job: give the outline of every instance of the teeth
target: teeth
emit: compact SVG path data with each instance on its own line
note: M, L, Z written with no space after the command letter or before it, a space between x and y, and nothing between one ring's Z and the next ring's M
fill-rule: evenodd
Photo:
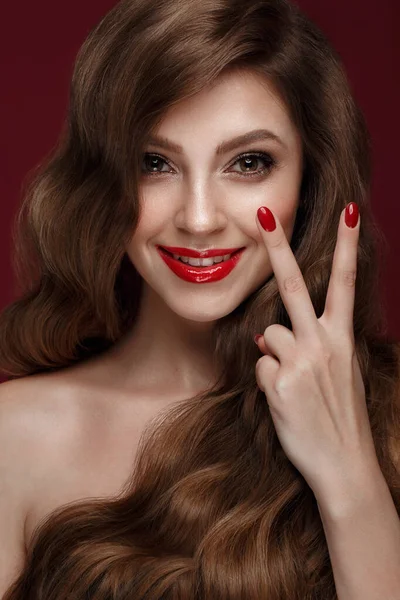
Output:
M179 258L183 262L192 266L196 266L201 267L210 266L227 260L233 255L229 254L223 256L210 258L200 259L196 258L192 258L176 255L178 254L173 254L173 257L178 260Z

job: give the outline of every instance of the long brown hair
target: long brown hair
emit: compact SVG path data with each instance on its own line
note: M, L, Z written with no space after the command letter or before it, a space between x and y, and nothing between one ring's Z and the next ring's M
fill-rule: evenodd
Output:
M121 337L135 321L142 281L124 251L140 215L139 182L143 147L147 136L170 106L196 93L229 69L252 69L275 83L302 138L305 163L300 200L291 245L303 274L318 318L323 313L340 213L347 203L356 201L362 214L354 318L356 349L365 383L367 404L379 462L400 515L400 485L395 460L400 445L399 366L398 344L389 338L379 293L379 253L386 241L373 220L369 199L371 173L369 136L363 115L354 100L340 58L319 29L293 4L283 0L121 0L91 32L78 55L72 81L68 119L56 149L37 170L27 188L15 227L15 266L19 276L20 298L3 311L0 322L0 368L9 379L62 368L105 351ZM265 397L255 382L255 362L261 357L252 337L273 322L292 327L273 275L230 314L217 321L214 332L215 358L222 374L215 386L178 404L153 423L142 438L130 483L119 498L86 500L56 509L35 533L23 572L10 588L4 600L63 600L67 598L109 600L230 600L337 599L325 536L313 492L280 447Z

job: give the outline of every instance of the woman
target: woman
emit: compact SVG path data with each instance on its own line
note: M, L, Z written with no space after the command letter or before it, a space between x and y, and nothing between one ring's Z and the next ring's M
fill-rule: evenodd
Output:
M370 170L369 139L363 116L353 100L340 59L316 26L286 0L184 0L122 0L92 31L79 54L73 77L68 124L58 148L33 180L20 213L17 252L23 295L1 314L0 366L10 380L1 387L1 438L9 460L3 462L2 532L10 541L4 554L2 580L6 600L160 599L249 600L364 598L373 589L386 598L398 583L400 490L397 463L400 425L398 344L385 334L378 292L376 231L369 203ZM210 249L217 251L216 265L188 265L189 257ZM27 557L19 554L24 527ZM263 336L257 347L252 340L256 332Z

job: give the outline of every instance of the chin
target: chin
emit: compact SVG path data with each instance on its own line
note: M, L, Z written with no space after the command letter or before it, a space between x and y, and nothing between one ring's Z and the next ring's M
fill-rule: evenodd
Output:
M193 304L189 306L187 301L179 305L174 304L172 305L168 303L169 308L178 316L188 321L202 323L213 323L233 312L239 304L227 305L225 310L221 305L221 301L216 300L210 301L208 304L204 299L199 301L193 300Z

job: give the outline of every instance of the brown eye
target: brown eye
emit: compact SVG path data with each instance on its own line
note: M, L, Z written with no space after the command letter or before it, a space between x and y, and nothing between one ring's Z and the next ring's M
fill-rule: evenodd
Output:
M240 171L231 171L237 174L245 177L260 176L268 174L277 164L274 158L273 158L267 153L258 151L258 152L249 153L238 156L233 165L239 164L240 168ZM163 166L169 166L168 161L160 155L152 153L145 153L143 157L142 172L146 175L158 175L172 172L169 170L163 170ZM261 163L261 167L257 168L257 163Z
M168 164L162 157L155 154L146 153L143 158L142 169L145 173L153 173L170 172L168 171L162 171L158 168Z
M256 170L257 172L257 165L259 158L250 157L247 157L240 159L239 164L240 162L240 166L244 168L246 172Z
M236 173L249 177L256 175L262 175L270 172L276 163L274 159L268 154L261 152L249 154L239 156L236 160L234 164L239 164L241 171L233 171ZM257 168L257 164L258 162L262 164L261 168Z

